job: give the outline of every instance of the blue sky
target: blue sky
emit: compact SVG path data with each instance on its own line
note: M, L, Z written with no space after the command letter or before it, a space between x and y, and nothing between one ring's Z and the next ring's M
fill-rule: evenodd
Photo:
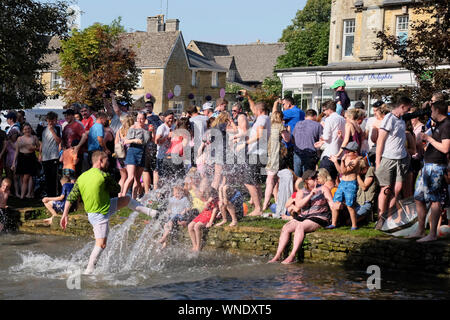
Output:
M196 40L227 44L239 44L259 41L263 42L278 42L284 28L290 24L298 9L302 9L307 0L226 0L222 1L216 0L169 0L168 9L168 19L180 19L180 28L183 33L186 44L191 40ZM85 28L96 22L108 24L114 19L121 16L122 22L127 31L134 30L146 30L146 16L154 16L161 13L166 14L167 0L74 0L73 2L79 6L82 12L81 21L81 28Z

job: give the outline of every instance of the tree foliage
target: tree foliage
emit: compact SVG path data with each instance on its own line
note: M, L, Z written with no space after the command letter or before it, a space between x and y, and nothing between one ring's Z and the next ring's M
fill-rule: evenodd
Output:
M50 64L43 58L57 49L49 47L49 39L53 36L63 37L67 36L68 30L67 18L72 14L68 11L68 4L62 1L57 1L51 4L30 0L1 0L0 6L0 109L25 108L30 108L46 99L44 87L40 80L40 72L49 68Z
M377 36L381 41L374 44L374 48L378 50L380 54L386 53L395 55L399 57L401 66L408 70L412 71L418 84L417 88L410 89L405 91L410 93L414 100L419 101L428 101L433 93L439 91L450 89L450 70L439 68L444 64L448 64L450 60L449 36L450 24L450 8L448 0L423 0L417 4L413 10L415 16L419 16L423 18L410 23L408 39L398 38L387 31L378 33Z
M81 31L75 29L69 38L61 42L61 51L60 55L61 69L60 73L65 81L65 88L60 89L67 103L85 103L96 108L103 106L103 94L107 89L122 94L123 100L132 103L131 93L136 87L139 80L140 71L136 66L135 59L136 55L132 48L124 45L124 29L120 24L120 18L109 25L105 25L97 23Z
M298 10L296 16L293 20L291 25L284 29L280 42L286 42L286 54L279 57L276 68L284 68L306 66L326 65L328 61L329 31L330 18L331 14L331 0L308 0L305 6L302 10Z

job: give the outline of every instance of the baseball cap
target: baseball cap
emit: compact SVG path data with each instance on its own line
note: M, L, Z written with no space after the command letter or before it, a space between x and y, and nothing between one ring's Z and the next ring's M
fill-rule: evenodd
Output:
M66 115L66 114L69 115L75 115L75 111L72 109L67 109L62 113Z
M313 170L307 170L303 173L302 178L303 179L301 180L306 181L307 179L314 178L317 176L317 171Z
M347 150L353 152L359 151L358 150L359 146L358 146L357 142L353 141L351 142L350 142L344 147L341 149Z
M203 111L209 109L213 109L213 104L211 102L207 102L203 104L202 109Z
M335 89L339 87L345 87L346 85L345 81L340 79L341 80L336 80L332 86L329 88L334 89Z

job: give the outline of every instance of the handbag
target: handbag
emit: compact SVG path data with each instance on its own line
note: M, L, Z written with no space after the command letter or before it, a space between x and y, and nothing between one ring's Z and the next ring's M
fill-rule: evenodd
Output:
M114 152L116 156L116 158L122 159L126 157L126 153L124 145L122 144L122 140L123 139L119 138L119 143L116 143L114 146Z

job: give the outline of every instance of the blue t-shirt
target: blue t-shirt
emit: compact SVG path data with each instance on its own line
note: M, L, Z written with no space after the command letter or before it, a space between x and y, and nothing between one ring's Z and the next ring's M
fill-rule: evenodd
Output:
M102 148L99 143L97 137L99 136L104 137L104 128L102 124L97 122L90 128L88 136L88 151L91 151L102 150Z
M64 195L64 199L62 201L66 202L65 201L72 190L74 186L74 184L72 183L66 183L62 186L62 190L61 195Z
M288 125L290 128L291 136L293 132L296 124L298 124L296 123L305 119L305 113L300 109L296 106L295 106L290 109L285 110L284 109L283 114L285 125Z

